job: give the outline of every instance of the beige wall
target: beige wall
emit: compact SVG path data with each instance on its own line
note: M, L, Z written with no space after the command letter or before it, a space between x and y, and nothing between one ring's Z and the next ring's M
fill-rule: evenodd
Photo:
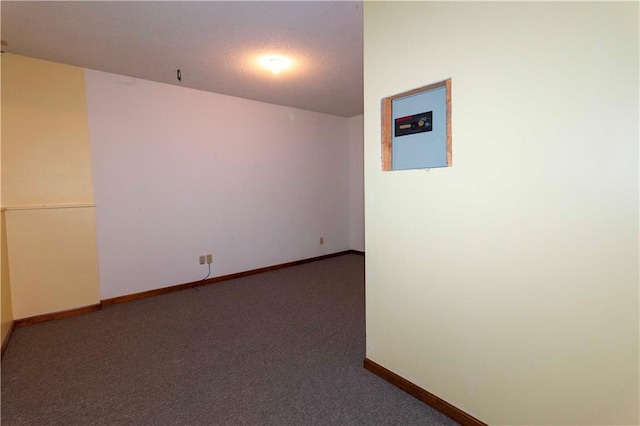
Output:
M4 206L27 206L31 205L93 203L91 173L90 150L86 101L83 69L46 61L10 54L3 54L2 67L2 201Z
M638 331L638 3L550 3L366 2L364 15L365 107L365 177L367 357L490 424L639 424ZM380 99L451 77L453 86L453 168L389 172L380 172Z
M7 245L13 312L15 319L85 306L99 302L95 224L92 189L89 135L83 69L79 68L5 53L2 59L2 204L6 209Z
M0 342L4 343L6 337L10 329L13 318L10 283L9 278L8 259L8 255L6 239L6 229L5 214L3 210L0 214L0 288ZM2 55L0 55L0 77L2 69ZM1 122L2 109L0 107L0 120ZM0 100L1 98L1 84L0 86ZM2 193L0 190L0 201ZM0 138L0 147L1 145L1 136ZM1 149L0 151L0 159L1 157ZM1 185L1 177L0 179L0 187ZM0 205L2 205L1 200Z
M11 268L10 266L14 316L19 319L44 313L61 311L93 304L99 301L99 290L97 284L97 264L94 207L54 209L38 209L19 211L7 211L8 234Z
M11 298L11 293L9 275L6 230L5 212L0 213L0 237L1 277L0 309L1 325L1 337L0 342L3 342L10 328L13 318L13 314Z

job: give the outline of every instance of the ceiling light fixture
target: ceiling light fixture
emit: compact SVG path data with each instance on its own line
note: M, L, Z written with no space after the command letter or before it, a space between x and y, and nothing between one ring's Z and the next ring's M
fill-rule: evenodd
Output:
M260 59L261 66L269 70L274 74L277 74L291 66L292 61L286 57L280 56L265 56Z
M268 66L270 69L272 73L277 74L280 72L283 67L284 63L283 65L283 61L277 58L273 58L268 61Z

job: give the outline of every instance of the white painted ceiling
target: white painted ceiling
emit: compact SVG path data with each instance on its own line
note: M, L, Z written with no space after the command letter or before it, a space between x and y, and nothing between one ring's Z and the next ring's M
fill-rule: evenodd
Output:
M256 2L234 1L119 1L97 2L91 1L45 2L1 1L1 38L9 44L3 47L3 51L73 65L244 98L347 117L363 113L363 84L362 3L347 1L262 1ZM278 54L290 57L294 62L291 68L275 75L256 65L259 55ZM181 69L182 81L177 81L176 70Z

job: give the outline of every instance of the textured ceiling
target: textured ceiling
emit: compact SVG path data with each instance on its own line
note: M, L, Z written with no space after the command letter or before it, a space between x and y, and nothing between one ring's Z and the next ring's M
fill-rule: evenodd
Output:
M4 51L78 66L239 97L347 117L363 113L362 2L335 1L248 2L196 1L95 2L91 1L49 2L1 1L1 36L8 44ZM286 55L294 62L290 68L275 75L258 66L259 56L269 54ZM181 69L182 81L177 80L176 69Z

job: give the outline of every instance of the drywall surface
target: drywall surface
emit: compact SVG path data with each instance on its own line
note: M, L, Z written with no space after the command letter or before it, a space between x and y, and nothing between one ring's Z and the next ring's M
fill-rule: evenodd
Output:
M99 302L99 290L91 175L91 163L84 75L81 68L4 53L2 59L2 203L6 209L6 238L13 316L17 319L90 305ZM77 211L70 206L85 206Z
M4 207L31 205L87 203L93 203L92 191L90 150L83 70L79 68L17 55L5 53L2 58L2 200Z
M9 271L8 256L6 233L6 220L4 209L0 213L0 290L0 340L3 344L11 326L13 319ZM0 76L1 74L1 68L2 58L0 54ZM1 119L2 108L0 108L0 121ZM1 98L1 83L0 85L0 100ZM0 199L3 192L0 190ZM1 159L1 149L0 151L0 161ZM1 185L1 176L0 178L0 187ZM1 131L0 133L0 141L1 139Z
M349 152L347 119L94 71L85 70L96 207L101 295L103 299L199 280L207 275L207 266L198 265L198 255L213 254L212 277L350 249L349 210Z
M470 2L364 2L366 304L367 357L490 424L638 424L639 331L638 172L638 38L638 3ZM380 99L451 77L452 87L453 168L382 173L380 162ZM423 41L428 54L406 55L406 41Z
M354 250L364 251L364 165L363 144L364 140L363 127L364 116L360 115L349 118L348 124L349 146L349 172L350 194L349 198L350 204L350 248Z
M52 209L37 209L6 212L8 237L10 256L11 292L13 300L13 315L18 319L92 305L99 302L99 297L95 223L95 209L91 207L84 208Z
M11 296L8 256L6 233L6 221L5 212L1 212L0 217L0 234L1 244L0 248L1 264L1 280L0 307L1 311L0 315L1 329L0 342L4 342L6 336L13 320L13 314Z

